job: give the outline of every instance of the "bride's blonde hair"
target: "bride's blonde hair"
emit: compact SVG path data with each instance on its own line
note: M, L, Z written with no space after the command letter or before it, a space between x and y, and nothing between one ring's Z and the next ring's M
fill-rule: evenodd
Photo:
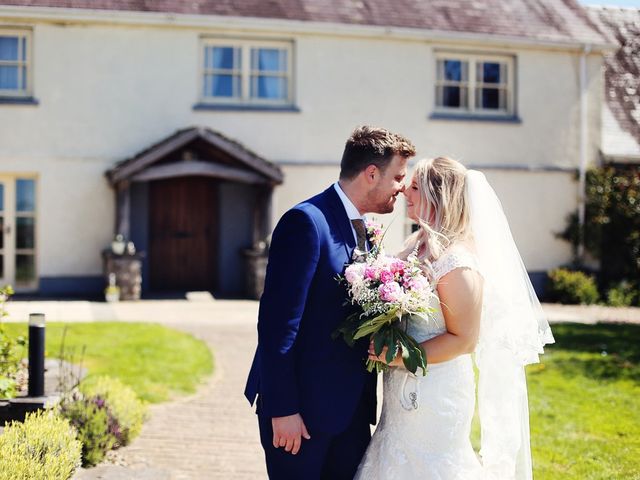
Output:
M419 160L415 168L414 175L420 196L420 203L415 206L418 219L419 229L408 238L401 256L406 257L419 245L423 246L424 251L419 255L426 260L432 261L438 258L453 243L467 239L470 234L469 215L466 196L465 179L467 170L461 163L446 157Z

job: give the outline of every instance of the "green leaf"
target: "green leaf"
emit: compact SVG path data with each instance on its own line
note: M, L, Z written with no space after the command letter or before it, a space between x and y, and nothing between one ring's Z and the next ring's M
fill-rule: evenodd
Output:
M427 367L427 360L425 350L417 343L413 337L398 329L397 333L400 339L402 351L403 362L408 371L415 374L418 368L422 369L424 375L426 375Z
M383 326L386 324L392 323L397 317L397 307L387 312L379 315L370 320L365 321L358 329L354 337L356 340L370 335L376 332Z
M397 330L396 328L389 329L390 339L389 337L390 342L387 346L388 348L385 359L387 364L390 364L394 360L398 353L398 338L395 334Z
M374 345L374 349L376 356L380 356L383 350L385 343L386 340L384 332L381 331L376 334L375 333L373 337Z
M413 373L416 371L418 366L415 357L414 353L404 340L402 340L400 342L402 353L402 358L405 368L409 371Z

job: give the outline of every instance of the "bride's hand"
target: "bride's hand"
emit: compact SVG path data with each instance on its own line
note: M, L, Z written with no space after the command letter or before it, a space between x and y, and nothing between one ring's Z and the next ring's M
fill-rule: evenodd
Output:
M385 363L386 363L386 356L388 348L384 346L380 356L376 356L375 353L373 341L370 342L368 354L369 354L369 360L379 361ZM403 366L403 363L400 351L398 353L391 363L388 363L388 365L394 367L398 367Z

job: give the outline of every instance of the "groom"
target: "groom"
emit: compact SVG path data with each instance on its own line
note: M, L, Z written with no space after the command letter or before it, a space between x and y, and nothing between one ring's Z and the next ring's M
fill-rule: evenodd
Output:
M366 233L363 216L367 212L383 214L392 212L398 194L403 191L408 159L415 155L415 148L409 140L381 128L364 126L355 129L346 143L341 163L340 180L323 192L299 204L284 214L273 232L264 290L260 303L258 323L258 345L244 393L252 405L257 397L257 410L261 440L265 453L268 474L271 479L352 479L370 440L370 424L375 423L376 410L375 387L376 377L365 370L368 340L350 349L344 341L332 340L331 335L351 311L345 306L346 289L335 280L356 255L367 248Z

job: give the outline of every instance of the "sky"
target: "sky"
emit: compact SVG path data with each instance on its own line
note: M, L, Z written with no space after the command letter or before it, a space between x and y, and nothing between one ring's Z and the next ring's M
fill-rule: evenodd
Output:
M579 0L581 4L586 5L612 6L625 7L631 7L640 8L640 0Z

